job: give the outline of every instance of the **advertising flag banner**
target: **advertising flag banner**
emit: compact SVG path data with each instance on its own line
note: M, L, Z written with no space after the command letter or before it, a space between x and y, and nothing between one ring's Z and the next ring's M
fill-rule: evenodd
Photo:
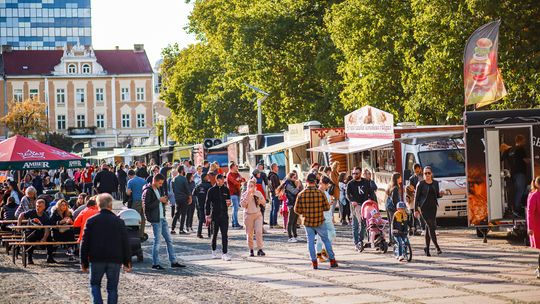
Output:
M487 105L503 98L507 93L499 70L497 66L498 40L500 19L487 24L479 28L471 35L466 44L464 52L464 77L465 99L465 105L476 105L476 108Z

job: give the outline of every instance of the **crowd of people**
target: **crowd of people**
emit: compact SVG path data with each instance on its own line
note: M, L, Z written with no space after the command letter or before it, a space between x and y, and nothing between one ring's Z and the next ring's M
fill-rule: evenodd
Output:
M270 206L269 229L282 229L287 235L287 243L299 242L298 228L304 226L309 256L314 270L323 262L329 262L331 267L338 267L332 243L336 236L335 224L350 225L352 230L352 241L356 250L361 251L368 246L374 247L374 236L385 225L389 225L389 242L397 244L395 254L398 261L404 261L405 241L409 235L422 233L425 237L424 255L431 256L430 248L432 243L437 254L443 254L437 240L436 222L437 200L443 195L430 167L423 168L418 164L414 164L414 173L404 186L402 176L395 172L386 191L385 204L388 221L384 220L378 210L377 186L369 170L356 167L350 173L338 171L338 162L328 166L312 165L303 182L294 169L281 180L278 165L274 163L267 168L260 162L249 176L243 177L239 172L237 163L231 162L225 171L216 163L205 161L203 165L195 167L189 159L181 163L164 163L160 166L153 164L147 167L143 162L135 162L131 167L122 163L115 165L88 166L81 170L35 171L27 172L18 184L18 171L3 189L0 215L2 219L29 220L37 224L71 225L75 228L42 229L31 231L27 241L74 241L77 233L81 248L80 255L83 270L87 270L92 261L91 251L96 248L95 238L86 234L107 234L93 219L98 215L109 216L113 197L140 214L139 238L146 241L145 225L149 223L153 232L152 269L163 270L158 255L162 237L165 242L171 267L186 267L177 260L171 235L196 233L197 238L210 238L211 257L229 261L231 257L228 252L228 234L229 226L233 229L244 229L249 256L264 256L264 232L266 205ZM540 181L538 177L533 184L529 202L529 231L533 248L538 246L539 227L537 223ZM126 260L128 248L114 251L122 256L111 260L103 259L98 262L116 263L114 274L123 263L128 270L132 266ZM92 278L94 286L98 284L110 265L101 265L97 275ZM53 256L55 247L47 245L47 263L55 263ZM365 216L362 206L370 201L376 207ZM67 253L71 260L77 247L68 245ZM33 248L28 249L28 263L33 265ZM221 238L221 256L217 251L219 234ZM193 230L195 211L198 220L197 227ZM166 217L169 211L172 223L170 227ZM335 208L339 209L339 217L335 218ZM110 219L103 221L116 226ZM242 207L243 219L238 216ZM103 202L98 208L99 196ZM92 222L93 229L86 228Z

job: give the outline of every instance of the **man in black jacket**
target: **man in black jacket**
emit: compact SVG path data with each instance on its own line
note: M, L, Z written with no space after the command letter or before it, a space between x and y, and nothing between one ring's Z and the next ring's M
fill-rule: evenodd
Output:
M197 210L198 222L197 237L203 238L202 231L203 224L205 221L205 204L207 196L208 191L212 186L207 175L208 174L203 173L201 177L201 182L194 190L193 195L197 197ZM210 225L208 225L208 237L210 237Z
M159 264L159 257L160 235L162 235L166 243L169 259L173 268L180 267L185 267L185 265L179 264L177 261L167 223L165 216L165 208L168 201L167 196L162 196L159 190L162 186L165 180L164 176L158 173L159 174L154 175L152 183L143 187L143 192L142 196L146 220L151 223L154 236L152 251L152 256L153 264L152 269L159 270L165 269Z
M347 198L350 202L353 215L353 222L352 226L353 238L356 249L360 251L360 246L363 246L363 241L366 229L366 223L359 218L361 205L368 199L376 200L376 195L370 184L370 181L361 177L362 171L360 167L355 167L353 170L353 179L347 184L346 193ZM360 225L360 235L359 232L359 223Z
M270 167L271 170L268 175L269 185L268 183L269 190L271 197L271 203L270 224L270 228L280 228L278 225L277 220L281 203L278 196L277 197L276 189L281 185L281 181L278 175L279 168L277 163L272 163Z
M108 303L117 303L118 299L118 285L121 265L123 264L126 272L131 271L131 257L127 231L123 220L117 217L112 211L113 197L109 194L100 194L97 199L100 211L98 214L90 218L86 223L80 250L81 268L84 273L87 273L90 267L90 279L91 291L94 303L102 303L101 286L101 282L104 275L107 275L107 283Z
M205 210L207 224L211 221L213 229L212 242L211 240L212 252L212 258L217 258L217 254L216 250L217 246L217 235L221 229L222 241L222 259L229 262L230 258L227 254L228 236L228 209L231 205L230 194L228 188L224 185L225 181L225 177L221 174L218 174L216 178L216 185L209 189L207 194Z
M112 194L118 191L118 180L115 174L109 170L109 166L106 164L102 164L101 168L102 170L95 175L94 180L94 186L99 194L104 193Z

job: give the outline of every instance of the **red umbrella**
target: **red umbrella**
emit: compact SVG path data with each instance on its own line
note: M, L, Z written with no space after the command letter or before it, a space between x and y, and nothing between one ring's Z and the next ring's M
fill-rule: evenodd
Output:
M76 155L25 137L20 135L16 135L0 142L0 170L20 170L43 169L53 169L61 167L72 168L84 167L87 161Z

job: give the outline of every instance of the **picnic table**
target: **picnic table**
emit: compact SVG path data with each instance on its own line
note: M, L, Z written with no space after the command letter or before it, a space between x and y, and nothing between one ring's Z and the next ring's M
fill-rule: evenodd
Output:
M27 252L28 248L23 247L25 246L29 246L29 248L33 246L46 245L74 245L79 243L76 241L63 242L55 241L49 241L41 242L43 241L35 242L27 242L27 230L44 229L52 229L71 228L75 227L72 225L18 225L14 226L7 226L11 229L17 231L21 231L22 235L20 239L9 244L14 246L12 257L13 263L15 264L17 253L16 247L20 246L24 250L20 251L22 252L23 267L27 267Z

